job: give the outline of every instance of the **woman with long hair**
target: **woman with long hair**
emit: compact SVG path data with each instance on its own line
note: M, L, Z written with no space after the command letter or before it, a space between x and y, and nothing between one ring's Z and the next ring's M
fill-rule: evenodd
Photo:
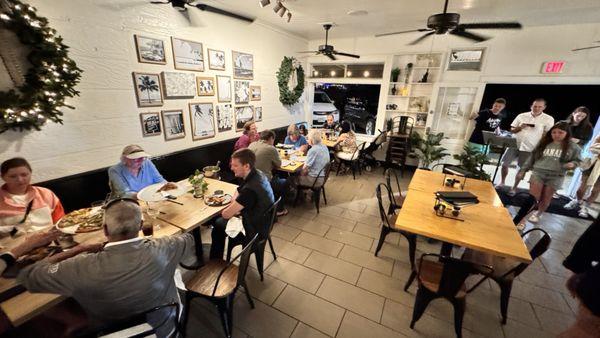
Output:
M565 121L560 121L553 126L543 137L534 150L529 160L521 170L525 171L532 169L530 181L530 193L538 200L538 210L529 216L529 221L534 223L539 222L541 216L548 207L554 193L561 188L565 174L569 170L575 169L578 165L580 161L580 147L571 140L570 124Z
M570 124L571 139L575 142L581 147L588 143L591 139L593 134L593 126L590 121L590 111L587 107L583 106L579 106L574 110L566 120Z

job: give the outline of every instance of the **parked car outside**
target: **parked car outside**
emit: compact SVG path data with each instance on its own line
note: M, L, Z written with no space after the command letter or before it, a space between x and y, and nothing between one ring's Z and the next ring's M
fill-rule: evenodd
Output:
M313 116L312 127L317 128L324 127L322 126L326 123L327 115L333 114L335 123L340 121L340 115L338 109L334 105L334 101L330 99L326 93L322 91L315 91L314 95L313 110Z
M369 104L368 100L363 101L353 98L349 98L344 108L344 114L343 119L350 122L354 125L355 132L362 133L369 135L374 135L375 131L376 120L377 112L376 108Z

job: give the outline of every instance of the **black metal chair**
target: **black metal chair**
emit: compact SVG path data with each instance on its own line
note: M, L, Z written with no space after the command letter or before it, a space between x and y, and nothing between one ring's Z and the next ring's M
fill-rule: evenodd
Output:
M518 204L520 204L520 208L516 215L514 216L513 221L514 224L517 225L523 220L523 218L537 206L537 200L534 196L527 192L520 192L513 197L513 199L519 198L523 198L523 201Z
M179 308L180 304L176 303L169 303L134 315L127 318L104 325L88 328L73 333L73 337L80 338L102 337L108 335L131 338L146 337L153 335L169 337L176 337L179 330ZM167 317L160 322L151 324L153 315L160 315ZM166 326L172 323L172 327Z
M233 326L233 303L236 292L240 286L244 287L246 296L251 308L255 307L245 280L245 276L247 271L250 255L259 235L255 235L247 244L241 252L231 262L227 262L221 259L213 259L209 261L202 267L197 272L185 285L187 290L185 293L185 305L183 325L184 336L189 317L191 300L196 297L201 297L207 299L217 306L226 337L231 338ZM240 257L239 265L232 264Z
M364 160L364 153L367 142L362 142L364 143L359 144L353 153L350 159L342 159L336 155L336 157L340 162L340 166L339 164L336 172L336 176L338 176L341 169L341 163L344 163L350 166L353 175L353 179L355 179L356 172L358 169L359 175L362 175L362 168Z
M271 234L277 215L277 209L278 205L281 201L282 197L279 197L269 208L264 214L269 216L269 221L266 238L259 238L251 252L254 253L261 281L263 281L264 261L264 253L267 241L268 243L275 261L277 259L271 238ZM226 261L229 262L231 257L232 251L235 246L241 245L245 244L242 242L243 236L239 236L235 238L228 237L228 243Z
M320 199L321 192L325 203L327 206L327 202L325 190L325 186L328 180L333 162L333 160L320 170L318 176L314 178L312 185L311 186L298 184L297 187L297 191L296 198L294 202L294 207L302 196L302 191L307 190L311 190L313 194L312 197L318 214L319 213ZM319 180L322 176L323 180L322 184L319 184Z
M377 247L375 251L375 256L377 256L385 241L387 235L392 232L397 232L404 236L408 242L409 246L409 255L411 270L415 272L415 260L417 235L396 229L393 225L395 222L397 216L394 211L390 212L392 204L391 195L392 197L390 190L386 184L380 183L376 188L376 194L378 201L379 209L382 225L381 231ZM389 204L387 208L384 206L384 202L382 196L382 189L385 189L388 197L388 202Z
M410 328L413 329L415 324L421 317L432 300L439 298L445 298L454 306L454 317L455 331L458 338L462 337L462 323L465 311L467 290L466 291L465 281L469 276L483 272L492 273L493 269L491 267L436 254L428 254L421 255L417 271L417 278L419 285L415 300L414 308ZM427 257L435 257L436 260L423 259Z
M479 264L485 264L493 267L493 272L489 273L483 273L484 277L475 284L468 292L470 292L488 278L494 280L499 286L501 291L500 300L500 304L502 319L502 324L506 324L507 318L507 311L512 288L513 280L527 268L530 264L526 263L522 263L515 260L500 257L469 249L466 249L462 257L463 260L473 262ZM549 248L551 241L550 235L545 230L538 228L533 228L523 233L524 241L528 247L533 262ZM541 237L536 239L531 234L537 232L541 232Z
M390 198L391 203L390 204L390 209L387 214L390 214L401 208L405 196L402 192L402 190L400 186L400 182L397 174L395 170L391 168L389 168L384 171L384 174L389 191L391 193ZM398 192L394 192L394 188L392 184L392 178L396 179L395 180L395 184Z

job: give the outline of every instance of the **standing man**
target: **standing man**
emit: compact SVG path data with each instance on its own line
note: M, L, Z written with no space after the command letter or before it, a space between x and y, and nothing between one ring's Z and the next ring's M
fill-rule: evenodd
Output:
M508 173L508 168L516 158L519 168L522 168L530 156L532 152L545 133L553 127L555 118L543 112L546 107L546 101L542 97L534 100L531 106L531 111L519 114L513 121L511 125L511 132L516 136L518 149L512 148L507 149L502 159L501 181L500 185L505 185L505 180ZM517 186L526 173L519 171L516 176L514 184L509 192L509 195L515 195Z
M285 209L284 200L289 185L287 179L273 175L273 170L281 166L281 159L277 150L274 146L275 134L272 130L265 130L260 133L260 140L256 142L251 143L248 148L253 151L256 157L256 169L260 170L269 180L275 196L275 199L281 197L282 199L278 206L277 216L282 216L287 215L288 211Z
M210 252L210 259L216 258L220 259L223 257L226 235L225 230L228 222L233 216L242 215L242 221L245 232L245 236L241 234L237 236L244 236L245 243L253 238L257 232L261 240L267 238L270 219L265 213L274 202L274 197L272 189L266 176L260 171L255 168L256 156L251 150L245 148L236 151L232 154L231 163L231 169L234 173L236 177L243 179L243 183L234 195L232 203L222 211L221 216L214 223L214 227L211 234L212 238L212 242Z
M475 120L475 127L469 140L472 146L483 152L485 143L484 142L482 131L487 131L494 132L501 124L502 120L506 117L503 111L506 105L506 100L503 98L497 98L494 102L491 109L484 109L477 113L473 113L470 117L471 120Z

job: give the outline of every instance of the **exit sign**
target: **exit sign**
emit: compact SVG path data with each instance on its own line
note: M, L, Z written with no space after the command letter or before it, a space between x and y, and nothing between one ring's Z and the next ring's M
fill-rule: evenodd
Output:
M562 73L566 62L564 61L551 61L543 63L542 68L542 73L547 74L555 74Z

